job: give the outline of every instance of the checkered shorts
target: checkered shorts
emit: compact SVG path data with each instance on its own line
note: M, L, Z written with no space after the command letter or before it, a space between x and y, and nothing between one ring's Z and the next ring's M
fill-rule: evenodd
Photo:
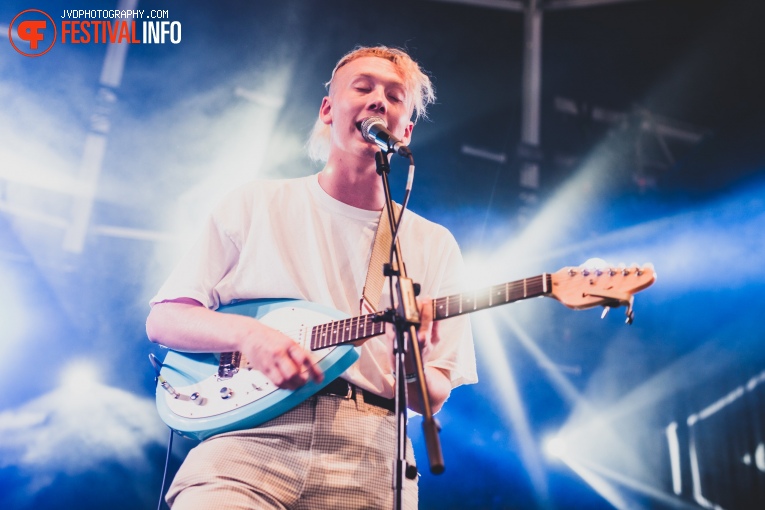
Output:
M370 509L393 508L394 463L396 455L396 417L389 411L364 403L362 397L355 400L329 394L310 398L292 410L256 428L217 435L201 443L191 451L178 472L165 498L172 510L295 509ZM417 480L404 479L403 508L416 510L418 495ZM411 442L407 437L407 461L414 464Z

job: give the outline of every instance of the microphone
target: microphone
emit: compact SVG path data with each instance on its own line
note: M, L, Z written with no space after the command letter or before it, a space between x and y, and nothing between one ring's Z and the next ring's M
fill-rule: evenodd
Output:
M393 135L388 129L383 119L379 117L374 116L364 119L358 126L364 138L368 141L377 144L383 151L394 152L403 157L407 157L411 156L411 151L404 143Z

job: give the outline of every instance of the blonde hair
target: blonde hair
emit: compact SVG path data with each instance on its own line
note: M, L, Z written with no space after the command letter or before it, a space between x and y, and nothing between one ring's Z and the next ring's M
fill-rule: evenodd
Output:
M335 75L340 68L356 59L364 57L376 57L388 60L395 65L403 77L408 99L412 112L412 119L415 123L421 118L427 118L427 107L435 101L435 95L434 88L429 77L409 55L402 50L385 46L367 47L359 46L341 58L333 69L331 77L325 86L330 94ZM308 154L311 159L322 162L326 161L328 156L330 140L330 127L317 118L307 143Z

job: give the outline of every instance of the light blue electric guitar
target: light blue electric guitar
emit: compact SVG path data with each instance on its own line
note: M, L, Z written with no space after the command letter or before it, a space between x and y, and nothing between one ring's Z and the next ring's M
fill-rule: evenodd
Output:
M321 384L311 381L295 391L277 388L260 372L251 368L239 353L195 354L168 351L159 374L156 395L156 403L161 419L171 428L186 436L202 440L223 432L253 427L278 416L309 398L339 376L359 358L358 348L351 344L381 334L385 328L377 313L349 318L343 313L328 307L305 301L290 299L265 299L240 302L222 307L218 311L253 317L291 337L304 348L315 351L319 367L325 377ZM433 300L433 320L439 320L528 298L544 296L553 297L572 309L585 309L600 305L607 307L627 305L627 323L632 321L633 294L649 286L655 281L656 276L651 266L633 267L627 268L599 268L573 267L476 291Z

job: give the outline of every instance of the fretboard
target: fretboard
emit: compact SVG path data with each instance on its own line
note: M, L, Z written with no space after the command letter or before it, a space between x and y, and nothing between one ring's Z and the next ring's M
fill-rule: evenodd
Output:
M440 320L529 298L543 296L551 292L551 275L545 273L541 275L465 293L440 298L433 300L434 320ZM361 340L385 333L385 323L379 320L379 314L369 314L314 326L311 335L311 349L316 350Z
M378 320L380 314L370 314L362 316L354 317L314 326L311 335L311 349L316 350L356 341L382 334L385 330L385 323Z
M434 299L434 320L440 320L464 314L529 298L543 296L551 292L551 275L545 274L520 280L492 286L475 291Z

